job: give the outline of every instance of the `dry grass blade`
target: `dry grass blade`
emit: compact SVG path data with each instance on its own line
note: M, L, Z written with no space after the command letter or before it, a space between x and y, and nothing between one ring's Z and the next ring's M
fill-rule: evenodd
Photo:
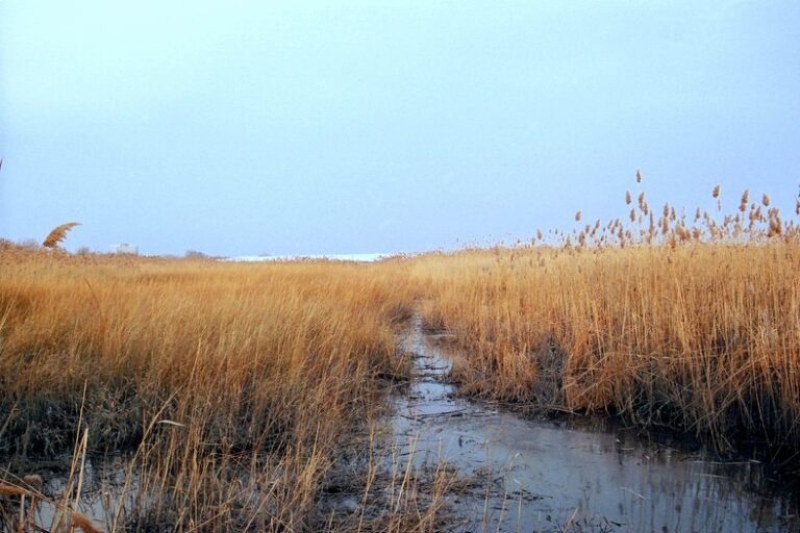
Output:
M21 499L20 511L21 516L18 524L22 525L26 523L25 511L26 507L24 504L26 498L30 498L32 502L29 509L30 513L35 514L37 507L37 501L45 501L49 503L52 508L64 513L68 524L71 524L71 529L79 529L85 533L100 533L100 530L95 527L89 518L66 506L64 506L55 501L50 501L45 498L37 491L30 490L14 484L0 482L0 496L11 497L17 497ZM48 531L32 523L30 525L37 531ZM56 527L55 529L60 531L62 528ZM31 477L38 478L38 476L28 476ZM40 478L34 481L40 482Z
M81 223L76 222L70 222L58 226L51 231L43 242L43 246L49 248L54 248L66 238L66 233Z

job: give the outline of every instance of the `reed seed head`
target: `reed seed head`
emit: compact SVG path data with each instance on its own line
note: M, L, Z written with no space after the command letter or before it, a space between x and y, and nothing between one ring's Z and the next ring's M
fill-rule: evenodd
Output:
M54 248L66 238L66 233L76 226L81 224L77 222L70 222L58 226L49 233L43 242L43 246L49 248Z

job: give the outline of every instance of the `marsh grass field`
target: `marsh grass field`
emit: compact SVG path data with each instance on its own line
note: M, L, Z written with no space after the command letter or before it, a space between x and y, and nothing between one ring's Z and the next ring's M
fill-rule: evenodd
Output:
M0 465L0 531L80 529L84 531L434 531L448 529L446 494L465 482L444 464L423 474L399 463L386 470L372 454L380 420L388 408L387 395L412 380L413 363L396 341L413 316L421 316L424 329L450 335L457 350L449 376L460 395L536 414L611 417L629 425L693 437L722 457L740 457L778 464L789 479L800 468L800 264L800 233L794 221L782 219L765 196L752 203L746 191L733 213L696 213L688 219L669 206L652 210L643 195L626 194L627 219L583 224L576 213L577 229L547 243L540 237L529 243L387 259L371 264L325 261L238 263L209 260L66 254L4 244L0 252ZM113 457L126 457L116 499L105 503L102 519L90 516L80 499L88 465ZM361 495L344 518L331 509L328 499L345 488ZM42 504L52 507L50 522L43 525L36 511ZM57 491L47 482L54 471L64 480Z

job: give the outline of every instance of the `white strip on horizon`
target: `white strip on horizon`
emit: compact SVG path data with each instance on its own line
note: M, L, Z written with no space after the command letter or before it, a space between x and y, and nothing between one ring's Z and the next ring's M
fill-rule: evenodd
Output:
M404 254L368 253L363 254L329 254L307 255L297 254L299 255L279 255L273 256L269 255L249 256L241 256L225 258L224 261L241 262L258 262L281 261L308 260L322 260L341 261L364 262L373 262L387 258L400 256Z

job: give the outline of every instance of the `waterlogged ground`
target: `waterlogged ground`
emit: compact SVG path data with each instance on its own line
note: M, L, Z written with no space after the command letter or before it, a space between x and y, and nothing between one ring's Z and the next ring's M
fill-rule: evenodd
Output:
M404 351L414 357L417 373L411 384L392 394L392 408L379 428L353 446L354 456L333 472L316 505L318 517L308 522L326 529L381 531L397 513L429 512L430 508L439 509L435 517L423 529L464 532L550 532L554 531L629 532L771 532L800 531L798 495L775 485L760 462L722 462L678 442L644 440L641 434L599 421L558 421L532 420L509 411L457 397L455 387L447 382L449 367L447 335L425 335L417 318L402 340ZM85 463L79 509L104 531L126 524L126 515L140 497L137 478L127 459L119 457ZM52 505L42 501L35 522L53 531L60 512ZM65 477L46 476L45 494L60 494L66 486ZM375 474L368 488L363 485L364 472L370 468ZM253 507L257 507L258 487L253 483ZM357 450L372 447L369 458Z
M565 422L531 421L515 414L455 397L455 388L445 382L450 363L443 355L446 337L424 334L418 320L404 341L404 348L416 356L417 378L407 392L396 397L396 410L390 421L392 443L399 451L394 455L407 458L420 468L447 462L464 479L473 480L447 496L447 501L462 521L463 531L525 531L779 532L800 530L796 496L771 484L764 466L756 462L720 462L680 444L647 442L633 431Z

